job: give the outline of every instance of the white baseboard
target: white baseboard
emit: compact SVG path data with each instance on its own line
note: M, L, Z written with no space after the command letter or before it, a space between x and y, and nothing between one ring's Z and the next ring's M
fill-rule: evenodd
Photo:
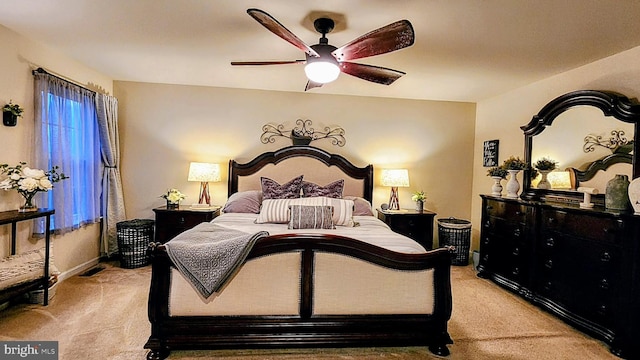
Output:
M58 277L58 281L63 281L73 276L84 272L98 265L99 262L99 258L95 258L66 271L61 273Z

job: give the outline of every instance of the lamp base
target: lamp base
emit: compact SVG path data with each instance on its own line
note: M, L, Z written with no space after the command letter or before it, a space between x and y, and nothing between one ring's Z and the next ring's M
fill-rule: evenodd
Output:
M391 187L391 191L389 203L389 210L398 210L400 209L399 205L398 194L398 188L396 187Z
M210 207L210 198L209 191L208 182L201 182L200 189L199 202L197 203L202 204L206 204Z

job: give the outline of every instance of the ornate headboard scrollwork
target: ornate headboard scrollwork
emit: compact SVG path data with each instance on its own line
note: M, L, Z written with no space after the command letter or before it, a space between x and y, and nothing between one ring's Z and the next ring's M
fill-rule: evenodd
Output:
M595 90L579 90L562 95L556 98L543 107L538 114L534 115L529 123L521 127L525 137L525 160L530 170L532 164L533 138L541 133L550 126L559 115L572 108L580 106L591 106L601 110L605 117L612 117L623 122L633 124L633 138L627 142L633 147L631 153L615 151L611 154L589 164L586 169L579 169L573 168L569 169L577 182L590 180L599 170L605 170L613 164L622 163L632 163L632 178L640 177L640 165L637 155L640 150L638 139L640 128L640 103L616 92ZM526 169L524 173L522 198L526 199L543 200L548 196L559 197L565 197L569 199L580 199L583 195L572 191L536 189L531 186L531 171Z

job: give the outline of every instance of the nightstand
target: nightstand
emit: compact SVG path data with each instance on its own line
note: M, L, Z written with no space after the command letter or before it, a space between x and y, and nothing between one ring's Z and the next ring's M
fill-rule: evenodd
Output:
M219 215L221 207L217 206L212 207L204 209L193 209L189 207L181 207L174 209L168 209L165 207L161 207L153 209L155 213L155 242L165 243L177 235L203 222L209 222Z
M406 236L418 242L427 250L433 249L433 226L436 213L426 210L421 211L411 210L399 210L393 211L377 209L378 218L387 224L393 231Z

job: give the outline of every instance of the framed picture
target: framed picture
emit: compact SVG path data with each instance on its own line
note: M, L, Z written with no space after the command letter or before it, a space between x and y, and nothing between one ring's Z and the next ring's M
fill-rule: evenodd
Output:
M484 141L483 156L483 167L491 167L498 166L498 160L499 140L490 140Z

